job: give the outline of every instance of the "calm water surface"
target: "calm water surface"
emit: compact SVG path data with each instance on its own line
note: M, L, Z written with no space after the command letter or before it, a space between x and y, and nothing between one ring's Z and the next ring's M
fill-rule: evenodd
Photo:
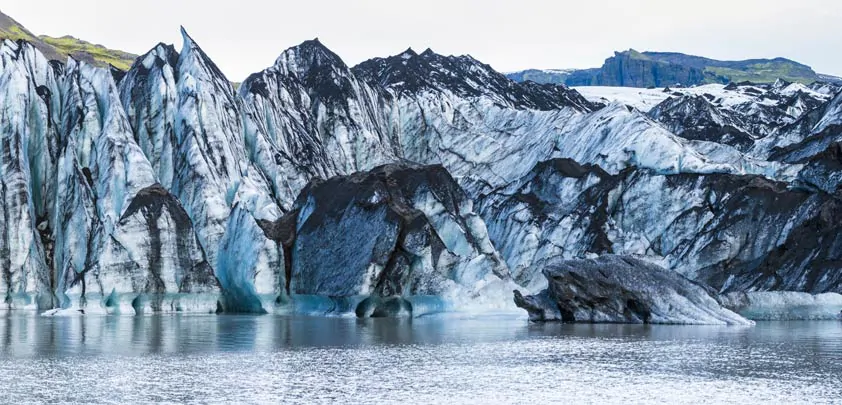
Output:
M541 403L823 403L842 404L842 322L769 322L748 328L732 327L530 324L520 316L437 316L406 320L261 316L172 316L47 318L22 314L0 315L0 403L143 403L154 402L199 403Z

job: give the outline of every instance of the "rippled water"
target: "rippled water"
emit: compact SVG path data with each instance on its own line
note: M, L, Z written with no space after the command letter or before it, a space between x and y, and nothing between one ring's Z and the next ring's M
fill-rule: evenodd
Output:
M643 403L842 403L842 322L771 322L747 328L732 327L528 324L522 317L504 316L471 317L440 316L406 320L261 316L173 316L48 318L17 314L0 316L0 402L79 402L144 403L156 401L206 403L399 403Z

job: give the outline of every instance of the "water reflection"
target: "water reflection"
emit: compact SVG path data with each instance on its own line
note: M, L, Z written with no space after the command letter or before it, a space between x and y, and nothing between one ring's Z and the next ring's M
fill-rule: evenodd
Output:
M795 342L803 349L819 352L837 352L842 340L842 322L776 322L760 323L754 327L683 326L654 325L529 323L517 317L479 318L426 317L413 319L363 319L332 317L205 315L141 316L136 317L102 316L45 318L32 315L0 315L0 351L4 356L20 357L105 354L130 355L214 352L271 351L308 347L391 345L428 345L553 338L620 340L627 344L643 341L717 342L730 346L747 347L758 345L783 349Z
M3 403L17 400L142 403L154 401L194 402L275 402L283 397L305 402L334 402L365 398L375 402L552 402L564 399L573 402L633 402L641 396L679 403L683 392L693 391L687 402L736 402L795 401L825 402L842 397L842 322L770 322L751 327L531 324L520 316L434 316L411 319L368 319L286 316L182 315L125 317L111 316L49 318L11 313L0 317L0 386L4 386Z

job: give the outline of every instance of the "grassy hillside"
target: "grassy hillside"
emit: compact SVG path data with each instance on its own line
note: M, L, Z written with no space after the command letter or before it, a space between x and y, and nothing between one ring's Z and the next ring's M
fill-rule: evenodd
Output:
M56 38L43 35L38 37L45 43L55 48L58 53L65 55L72 55L77 59L84 60L95 65L106 66L109 64L121 70L128 70L138 55L136 55L117 50L108 49L101 45L93 44L83 40L68 36Z
M779 78L792 82L796 82L804 84L809 84L818 80L819 78L815 72L805 72L796 65L785 63L772 61L768 62L758 63L747 66L745 69L739 69L724 67L707 67L705 71L717 77L727 78L727 80L734 82L750 81L756 83L773 83ZM720 82L723 80L717 80L713 79L712 82Z
M830 80L829 76L820 76L810 67L785 58L765 59L756 59L740 61L724 61L672 52L639 52L632 49L624 52L616 52L614 57L608 58L602 68L578 70L529 70L511 73L506 76L516 81L532 80L541 83L562 83L572 86L598 85L644 87L664 83L680 83L684 85L691 85L750 81L756 83L773 83L778 79L807 84L820 80Z
M76 59L98 66L106 67L110 64L122 70L127 70L138 56L122 51L109 49L102 46L68 36L57 38L46 36L37 36L9 16L0 11L0 39L25 40L31 43L49 59L65 62L68 56L72 56Z
M772 83L778 79L784 79L788 81L808 84L820 79L811 67L785 58L763 59L753 59L738 61L725 61L671 52L646 52L642 54L649 59L676 65L688 66L703 70L706 74L706 83L731 81L736 82L749 81L757 83Z

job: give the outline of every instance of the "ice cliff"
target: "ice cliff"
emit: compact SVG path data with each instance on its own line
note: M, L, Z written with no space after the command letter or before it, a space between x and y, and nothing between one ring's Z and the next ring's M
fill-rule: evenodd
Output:
M720 90L720 100L684 91L646 114L619 102L592 102L565 86L512 81L472 57L411 51L350 66L316 39L285 50L271 67L247 77L237 91L201 47L184 30L181 51L161 43L137 59L128 72L98 68L79 61L49 62L26 41L0 43L0 194L4 209L0 221L0 293L4 309L75 308L106 312L194 311L269 312L314 302L367 316L416 312L426 305L437 308L509 306L511 285L535 293L547 284L540 271L553 260L633 253L723 292L790 290L818 293L840 290L839 189L840 96L816 87L779 83L757 90L748 84Z

